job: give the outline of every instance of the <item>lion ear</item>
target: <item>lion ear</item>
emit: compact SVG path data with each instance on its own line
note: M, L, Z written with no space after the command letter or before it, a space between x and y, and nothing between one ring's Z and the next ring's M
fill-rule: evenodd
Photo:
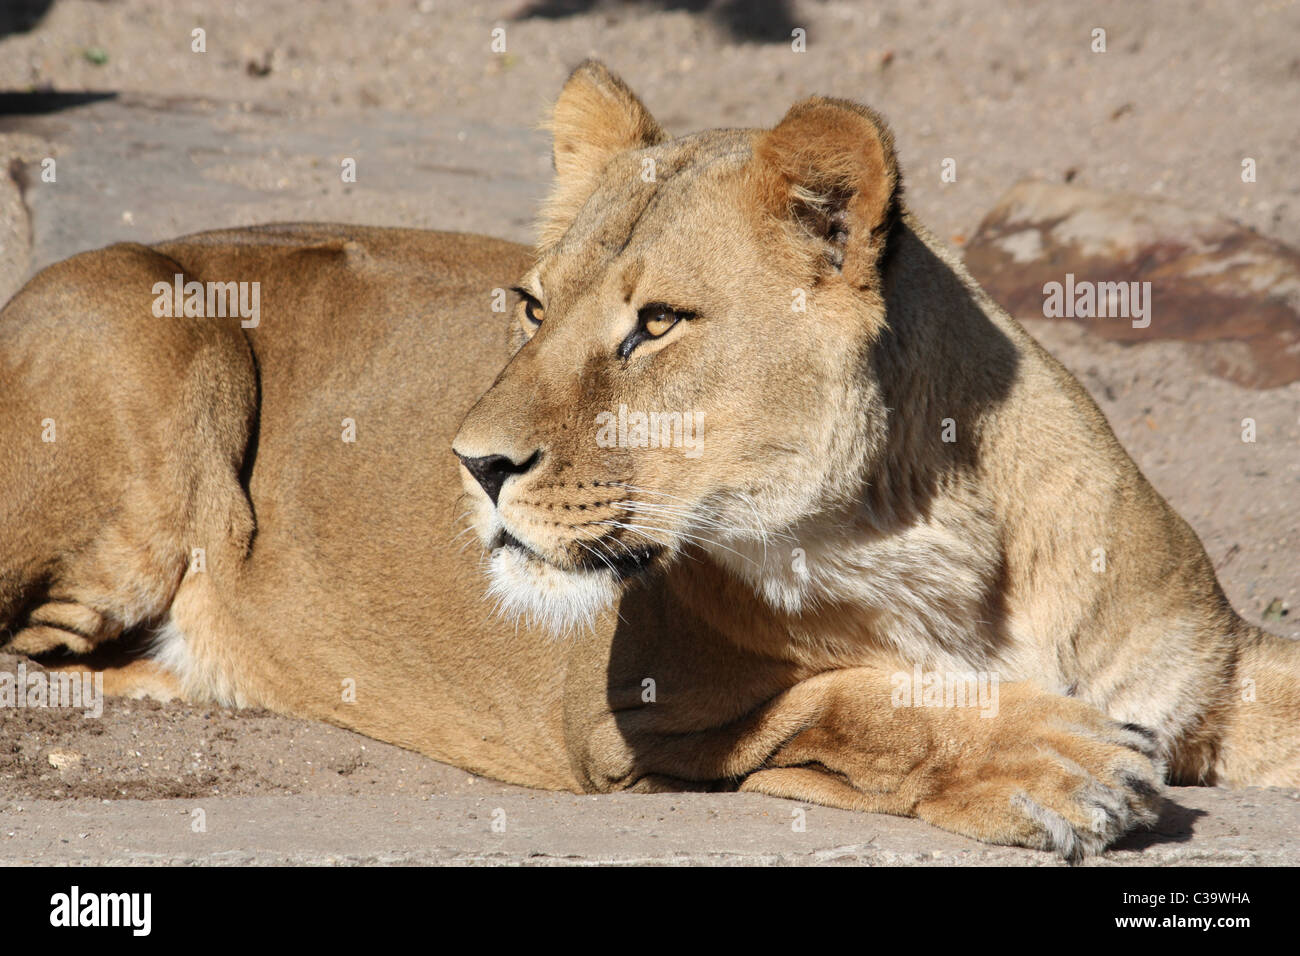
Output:
M553 163L556 174L551 194L543 211L541 244L546 245L558 239L573 221L581 207L597 186L600 174L611 158L624 151L652 146L666 139L666 134L627 85L599 61L587 60L575 69L564 85L547 124L553 135Z
M843 100L813 97L794 105L775 128L762 135L756 147L763 201L775 216L798 227L830 264L856 286L863 287L876 283L878 260L898 210L901 187L892 134L882 119L871 109Z

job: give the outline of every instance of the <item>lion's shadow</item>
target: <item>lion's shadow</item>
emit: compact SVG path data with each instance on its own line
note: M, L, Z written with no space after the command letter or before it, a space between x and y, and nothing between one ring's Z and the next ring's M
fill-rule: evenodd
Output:
M665 12L683 11L700 16L706 16L725 31L734 42L789 43L794 29L798 26L789 0L650 0L643 3L643 7L656 7ZM537 19L555 20L590 13L613 4L603 4L598 0L528 0L514 16L516 20Z
M1193 838L1195 827L1200 818L1209 815L1207 811L1183 806L1166 797L1162 804L1158 819L1149 829L1132 832L1110 848L1115 851L1127 850L1141 852L1153 846L1171 843L1187 843Z

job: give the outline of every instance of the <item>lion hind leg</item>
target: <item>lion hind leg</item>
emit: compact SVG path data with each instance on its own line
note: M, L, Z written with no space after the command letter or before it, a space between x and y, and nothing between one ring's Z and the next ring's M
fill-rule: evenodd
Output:
M238 321L191 317L159 318L151 311L152 287L185 270L178 263L143 246L125 244L71 258L42 271L0 313L0 557L0 646L31 656L61 650L82 656L162 621L184 577L215 554L244 556L253 532L253 514L239 476L257 415L257 380L251 352Z
M165 702L182 697L182 688L176 676L153 660L141 658L115 666L96 668L75 664L63 664L46 668L50 673L88 676L97 683L102 679L102 692L105 696L138 699L146 698Z
M1300 787L1300 642L1270 634L1253 627L1245 627L1239 648L1238 660L1214 763L1206 782L1235 786L1279 786Z

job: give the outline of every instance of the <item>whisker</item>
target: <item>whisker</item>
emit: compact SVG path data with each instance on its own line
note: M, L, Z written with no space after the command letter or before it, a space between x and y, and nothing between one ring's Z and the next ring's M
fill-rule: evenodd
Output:
M720 548L733 554L737 557L753 564L753 559L721 543L680 530L647 525L631 524L614 519L610 519L599 523L626 530L641 533L653 543L663 547L667 547L667 542L661 541L646 532L655 532L674 536L703 546Z

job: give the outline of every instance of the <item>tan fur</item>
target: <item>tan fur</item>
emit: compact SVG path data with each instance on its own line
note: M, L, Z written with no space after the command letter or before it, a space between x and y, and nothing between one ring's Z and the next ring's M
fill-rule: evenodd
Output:
M120 691L180 692L187 699L262 706L340 724L500 779L540 787L589 791L735 788L920 818L979 839L1085 855L1155 818L1162 781L1300 785L1300 650L1243 622L1227 604L1197 537L1146 482L1078 383L978 289L959 264L905 210L891 135L872 111L819 97L797 104L773 131L721 130L670 140L623 83L598 64L585 64L568 80L553 116L557 178L537 252L479 237L341 226L282 226L201 234L154 247L117 246L46 269L0 313L0 623L29 654L62 645L83 654L125 634L153 635L153 669L115 673ZM188 279L261 282L263 320L153 317L150 286L178 271ZM995 715L960 706L895 706L899 673L996 673L1001 691ZM598 417L620 410L702 415L698 452L598 442ZM493 292L517 282L535 301L502 327ZM622 351L660 305L687 316ZM495 507L470 469L506 466ZM40 441L45 418L58 422L57 442ZM341 440L342 419L356 421L356 442Z

